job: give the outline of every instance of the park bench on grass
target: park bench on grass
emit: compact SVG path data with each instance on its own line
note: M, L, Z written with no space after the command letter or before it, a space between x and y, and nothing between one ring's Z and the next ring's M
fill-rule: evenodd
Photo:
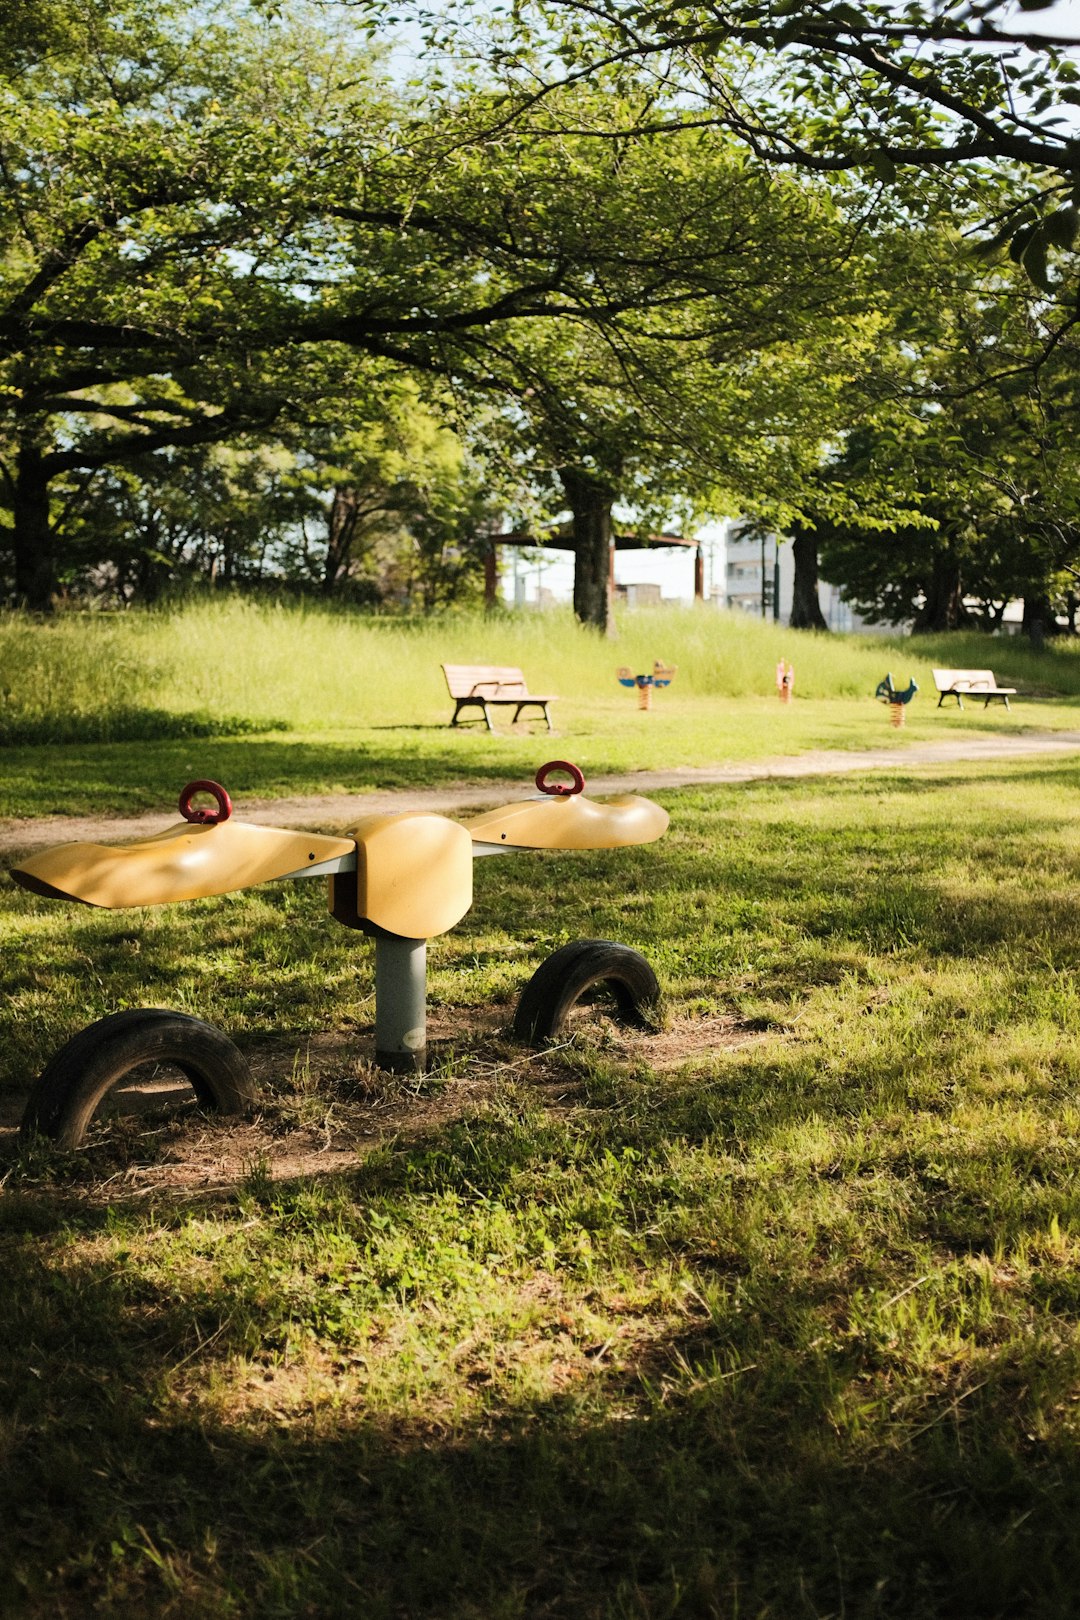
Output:
M501 666L442 664L450 695L455 701L455 710L450 725L456 726L463 709L472 706L480 708L489 731L494 731L490 710L492 706L514 705L512 724L516 722L524 708L535 706L541 710L549 732L553 730L547 705L555 700L553 695L541 696L529 693L521 668Z
M984 710L993 699L1000 699L1009 710L1009 697L1015 695L1016 689L999 687L992 670L958 669L933 669L933 675L936 688L939 694L938 707L942 705L946 697L954 696L959 707L963 709L962 696L967 695L984 699Z

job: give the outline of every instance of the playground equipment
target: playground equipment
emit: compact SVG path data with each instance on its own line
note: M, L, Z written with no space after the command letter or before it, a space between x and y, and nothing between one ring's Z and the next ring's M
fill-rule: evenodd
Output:
M642 710L651 709L652 691L670 685L677 671L677 666L669 666L655 660L651 674L634 674L630 668L624 666L617 669L617 677L621 685L630 688L636 688L638 693L638 707Z
M15 882L37 895L109 908L167 904L244 889L269 881L322 876L328 879L330 913L339 924L375 938L375 1060L395 1072L420 1072L426 1063L426 941L452 929L472 907L474 858L533 850L611 849L652 842L667 829L668 813L648 799L627 794L600 802L585 797L582 771L568 761L550 761L535 774L539 796L500 807L463 823L425 811L367 815L342 838L233 821L231 800L223 787L206 779L189 783L179 796L181 823L128 845L69 843L33 855L10 872ZM107 1016L78 1033L46 1066L31 1095L22 1128L75 1146L100 1103L132 1070L151 1061L179 1067L202 1102L232 1112L253 1101L254 1089L244 1057L225 1035L199 1020L160 1008L142 1008ZM566 945L546 959L522 994L513 1030L520 1040L533 1045L558 1032L575 1003L594 984L610 986L620 1017L648 1028L660 991L651 967L638 953L614 942L589 940ZM214 798L214 810L194 803L203 794Z
M780 700L784 703L790 703L793 691L794 679L793 666L781 658L777 665L776 672L776 683Z
M907 689L900 690L895 687L891 673L887 673L885 677L876 687L875 697L888 705L890 713L890 724L897 728L904 726L906 707L919 689L914 680L910 679Z

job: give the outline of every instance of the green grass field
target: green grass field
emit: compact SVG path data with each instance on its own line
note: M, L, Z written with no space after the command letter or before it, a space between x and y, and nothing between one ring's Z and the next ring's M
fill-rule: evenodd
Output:
M194 1011L233 1033L265 1077L261 1115L242 1128L198 1116L103 1131L79 1152L5 1148L0 1241L4 1611L41 1620L105 1617L586 1617L597 1620L1072 1617L1080 1574L1080 992L1080 766L1060 760L669 791L670 833L654 847L480 862L473 911L430 949L435 1066L421 1081L391 1080L368 1067L373 994L371 947L329 922L319 884L280 885L152 913L71 910L6 887L0 897L6 992L0 1004L0 1101L14 1120L28 1080L61 1041L98 1014L143 1002ZM523 1054L506 1036L516 994L541 957L568 938L614 937L647 953L665 985L668 1024L657 1036L627 1035L598 1014L548 1054ZM103 804L116 750L154 745L82 743L37 749L43 797L57 758L75 809ZM865 695L865 671L885 672L880 649L836 644L857 689L805 697L808 726L849 703L882 740L896 740ZM1054 652L1034 667L1064 696L1038 713L1069 714L1071 654ZM675 711L621 712L614 690L608 749L639 719L673 726ZM1012 685L1036 677L997 642L987 662ZM687 657L686 704L729 701L702 691ZM646 758L669 764L657 725ZM1030 723L1024 705L988 725Z
M900 742L969 733L1072 728L1080 717L1080 653L1070 645L1032 654L1023 641L966 636L933 641L800 635L740 614L669 609L623 615L616 638L600 638L561 614L409 621L227 600L159 613L61 617L51 625L0 617L0 744L5 745L0 817L172 807L185 779L210 776L226 783L235 799L503 779L525 782L550 753L569 754L589 773L760 758L826 747L860 749L898 741L872 692L886 672L920 683ZM451 706L439 667L444 660L521 664L533 689L558 693L555 740L536 722L511 731L504 716L494 737L476 725L450 730ZM935 709L932 665L994 668L999 678L1024 694L1007 714L1001 706ZM619 664L647 671L657 657L677 664L678 675L645 715L614 675ZM796 699L787 709L775 699L775 665L782 655L796 664Z

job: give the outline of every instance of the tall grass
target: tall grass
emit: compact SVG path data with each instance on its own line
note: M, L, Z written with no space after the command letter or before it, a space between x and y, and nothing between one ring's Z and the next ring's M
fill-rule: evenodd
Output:
M42 623L13 613L0 617L0 740L104 740L255 728L304 731L428 723L444 720L447 702L439 666L443 661L521 664L533 689L559 693L568 703L615 697L615 666L647 671L657 657L678 665L678 692L687 697L771 695L776 661L782 656L795 662L797 696L820 699L869 697L887 669L931 692L933 664L992 666L1006 683L1047 694L1080 695L1080 657L1072 644L1034 652L1023 642L970 635L925 639L837 636L795 632L748 616L707 609L665 608L622 613L614 637L604 638L576 623L568 610L524 614L456 615L427 620L384 619L307 604L227 599L124 615L73 615Z

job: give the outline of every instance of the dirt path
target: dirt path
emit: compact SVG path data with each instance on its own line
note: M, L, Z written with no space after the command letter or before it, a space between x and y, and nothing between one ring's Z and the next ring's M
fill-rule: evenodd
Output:
M797 778L870 770L1080 754L1080 731L985 737L966 737L865 751L825 750L749 762L588 777L587 791L598 796L625 791L641 792L772 779ZM455 784L432 790L408 789L242 800L237 805L239 819L275 826L341 830L361 814L406 809L452 812L489 807L520 798L524 786L505 781ZM0 819L0 857L74 840L120 842L152 835L173 819L166 810L127 817L92 818L53 816L35 819Z

